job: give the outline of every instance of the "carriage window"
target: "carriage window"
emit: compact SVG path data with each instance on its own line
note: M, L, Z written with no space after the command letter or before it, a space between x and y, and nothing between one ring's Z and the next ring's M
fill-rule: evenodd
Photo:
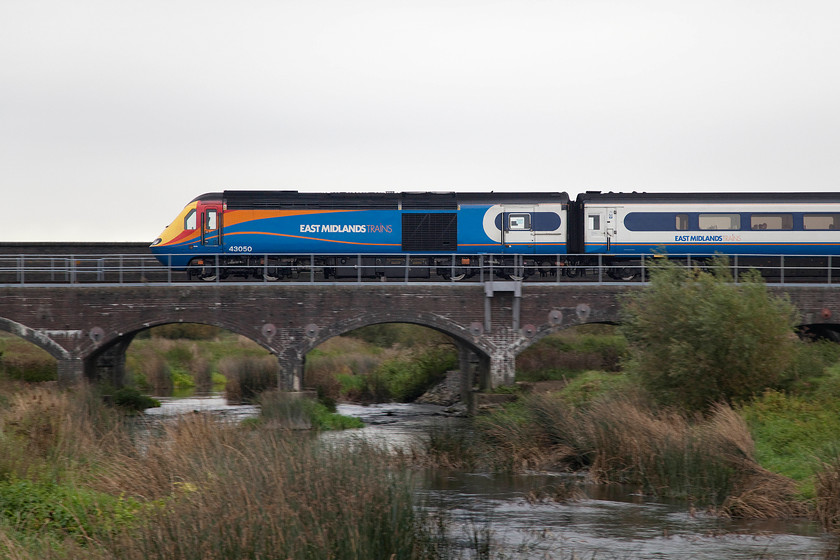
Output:
M699 214L699 230L740 230L740 214Z
M517 230L531 230L531 223L530 214L508 214L508 230L512 231Z
M217 229L217 210L213 209L208 209L206 212L206 228L205 226L206 231L212 231Z
M831 230L840 229L840 214L806 214L803 216L804 230Z
M192 209L184 219L184 230L195 230L197 226L197 214L195 209Z
M676 225L675 223L676 230L688 230L689 226L688 225L688 214L677 214L676 217Z
M588 216L589 230L601 230L600 223L600 214L593 214Z
M751 229L756 230L793 230L793 218L792 214L752 214L750 219L751 223Z

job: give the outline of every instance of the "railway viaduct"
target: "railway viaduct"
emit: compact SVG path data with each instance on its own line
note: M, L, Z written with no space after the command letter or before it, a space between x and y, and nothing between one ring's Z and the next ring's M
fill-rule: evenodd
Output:
M480 390L514 383L515 355L551 332L586 323L620 321L621 296L641 286L600 284L578 285L553 285L512 282L488 282L467 284L417 284L299 285L265 284L83 285L0 287L0 330L11 332L44 349L57 359L59 380L68 384L82 379L107 380L118 386L124 382L126 349L136 334L155 325L183 322L215 325L252 339L277 357L279 364L278 387L290 391L303 390L303 366L306 353L328 339L366 325L395 322L412 323L430 327L453 337L460 350L461 370L476 374L464 377L463 392L472 391L472 379L477 378ZM767 286L773 293L786 293L801 312L802 324L831 329L840 317L840 286L803 286Z

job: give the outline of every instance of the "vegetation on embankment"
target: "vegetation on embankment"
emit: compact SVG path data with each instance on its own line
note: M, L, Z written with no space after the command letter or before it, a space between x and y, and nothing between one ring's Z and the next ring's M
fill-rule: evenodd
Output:
M154 431L144 431L139 448L127 417L107 406L86 386L67 391L3 380L0 405L0 557L17 559L138 558L204 559L243 558L448 558L448 550L439 528L416 509L411 472L381 449L359 442L353 445L330 447L293 430L279 429L276 416L267 421L236 426L217 422L205 415L187 415Z
M795 317L787 300L771 297L758 277L750 274L733 284L726 261L717 261L706 271L681 268L666 262L653 277L652 286L626 300L624 325L617 331L591 326L554 336L523 353L518 361L518 378L533 381L517 402L477 418L472 435L437 428L428 435L424 456L430 463L457 468L508 470L541 469L586 470L595 481L630 484L651 495L683 498L731 516L771 517L812 514L830 531L840 531L840 346L832 343L799 340L793 333Z

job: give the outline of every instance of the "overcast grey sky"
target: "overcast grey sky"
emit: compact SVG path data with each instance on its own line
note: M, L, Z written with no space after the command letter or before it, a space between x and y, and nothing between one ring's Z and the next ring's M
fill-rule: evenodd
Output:
M840 1L710 0L398 1L0 0L0 183L3 195L0 241L151 241L188 201L200 193L231 188L355 191L372 190L546 190L733 191L840 190Z

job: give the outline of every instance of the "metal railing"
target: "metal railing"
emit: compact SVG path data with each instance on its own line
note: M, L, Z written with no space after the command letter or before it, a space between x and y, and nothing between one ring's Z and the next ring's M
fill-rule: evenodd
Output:
M134 254L46 255L23 254L0 256L0 286L135 284L229 283L233 282L362 284L383 282L400 283L480 283L499 280L510 280L544 284L645 283L650 279L650 270L660 259L651 255L632 258L606 255L455 255L435 256L431 263L428 255L406 254L269 254L247 255L263 263L259 265L236 265L221 263L211 256L203 267L194 269L200 272L200 276L158 261L155 256ZM822 255L801 256L779 255L729 255L730 268L736 283L748 269L757 269L769 284L840 285L840 258ZM713 254L695 254L669 258L684 265L708 267ZM173 255L161 257L165 263L172 263Z

